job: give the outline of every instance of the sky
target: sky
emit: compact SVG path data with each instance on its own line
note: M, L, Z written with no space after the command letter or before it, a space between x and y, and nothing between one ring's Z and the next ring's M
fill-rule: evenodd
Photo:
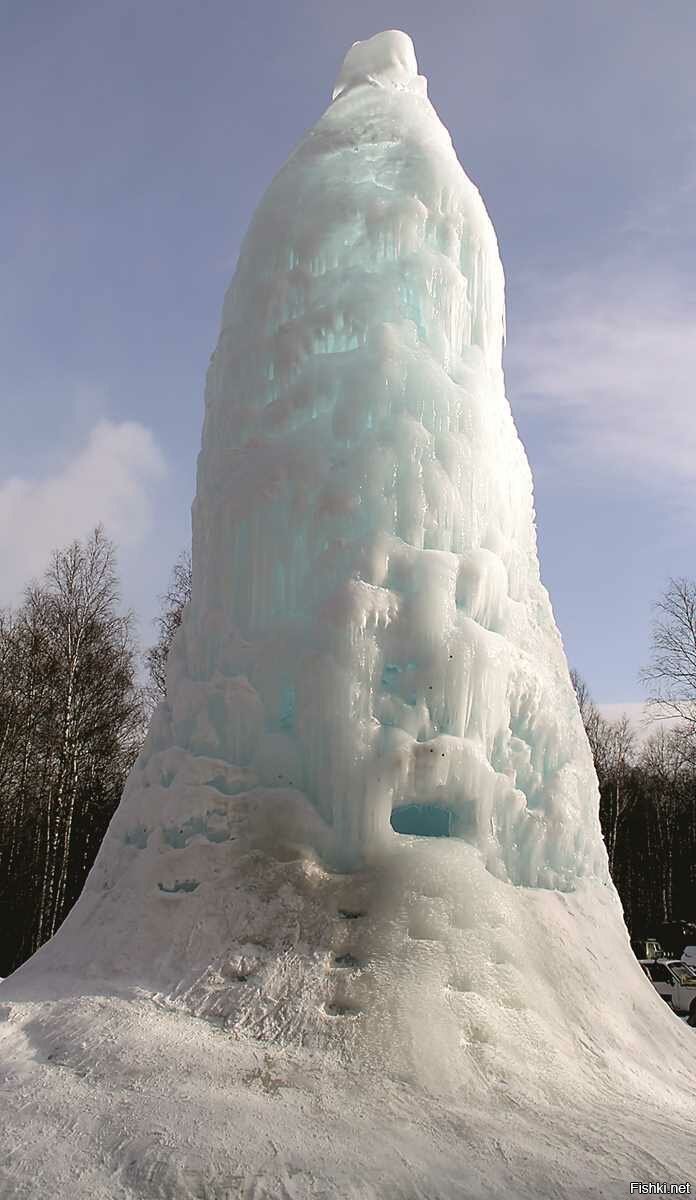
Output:
M138 0L0 0L0 265L0 605L15 603L28 579L42 572L53 550L102 522L118 544L124 603L136 611L145 643L174 561L190 539L190 510L202 420L205 373L217 336L221 305L246 227L270 179L327 105L343 56L352 42L392 27L411 34L431 99L450 132L464 168L481 190L498 235L507 280L508 336L505 363L508 397L534 472L541 567L569 658L601 704L620 706L641 701L640 669L649 660L652 608L672 576L696 577L696 164L695 0L427 0L353 0L349 6L329 0Z

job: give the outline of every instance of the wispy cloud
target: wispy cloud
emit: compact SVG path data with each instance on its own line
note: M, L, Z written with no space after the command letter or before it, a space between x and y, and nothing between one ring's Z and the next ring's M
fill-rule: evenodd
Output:
M86 533L100 521L120 546L137 546L146 537L151 525L151 494L153 485L165 474L164 458L151 432L138 422L100 420L91 430L84 445L52 475L38 479L11 477L0 483L0 604L15 603L25 583L45 569L53 550Z
M652 489L678 491L696 482L696 296L678 272L632 260L631 264L607 261L572 275L550 286L529 288L534 308L512 331L507 359L514 405L548 420L557 463L562 466L571 459L581 461L594 481L598 472L619 474Z
M680 500L696 481L696 301L694 244L696 181L696 132L693 127L682 131L679 152L682 173L667 184L649 180L611 239L611 249L558 280L529 275L518 303L519 320L512 330L507 358L516 407L544 420L561 470L571 461L582 466L593 484L602 473L639 483L644 488Z
M645 703L638 701L628 701L611 703L599 703L598 707L603 717L612 723L620 721L623 717L627 717L635 738L637 747L641 746L649 738L661 729L673 729L679 726L678 719L669 717L661 719L656 718L655 714Z

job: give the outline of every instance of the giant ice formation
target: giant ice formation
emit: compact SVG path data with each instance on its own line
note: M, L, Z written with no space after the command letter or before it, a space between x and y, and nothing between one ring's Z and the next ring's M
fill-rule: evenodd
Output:
M669 1112L674 1137L685 1122L685 1091L670 1095L662 1060L681 1072L685 1037L632 960L600 833L596 777L548 596L539 578L530 470L505 395L501 359L504 325L504 282L495 234L478 191L460 167L449 136L429 102L409 37L388 31L350 48L330 105L272 183L253 220L224 307L218 346L210 364L193 524L193 596L171 656L167 690L82 897L54 941L14 977L17 992L60 971L125 991L136 985L164 1007L203 1016L237 1038L306 1051L461 1099L490 1114L491 1128L522 1110L556 1123L560 1162L566 1155L568 1088L574 1097L573 1125L599 1154L624 1094L623 1141L611 1160L618 1171L651 1103ZM427 809L442 813L449 838L396 833L405 812L421 819ZM470 1194L437 1189L432 1167L428 1196ZM537 1153L538 1181L552 1167Z
M505 396L501 362L505 288L495 235L479 194L460 167L449 136L427 100L411 42L404 34L386 33L352 47L339 77L333 104L277 176L256 214L224 306L221 335L210 369L193 523L194 595L170 674L171 702L149 756L173 745L250 770L254 787L304 797L323 822L318 849L347 868L371 861L394 841L389 818L396 808L417 802L447 808L454 835L477 846L492 873L518 884L570 888L585 874L607 879L593 767L549 601L538 574L530 471Z

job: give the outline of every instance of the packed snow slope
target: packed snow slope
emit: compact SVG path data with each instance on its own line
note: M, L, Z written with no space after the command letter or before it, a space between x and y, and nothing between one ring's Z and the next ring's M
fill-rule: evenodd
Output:
M493 227L429 101L409 37L391 30L350 48L327 111L273 181L252 222L224 307L220 339L209 370L193 524L193 596L171 656L167 690L85 890L57 937L0 987L4 1196L403 1200L478 1197L624 1197L630 1181L696 1182L694 1035L665 1008L633 959L601 838L595 773L537 558L530 471L505 396L501 360L504 319L503 276ZM437 818L446 837L422 836Z

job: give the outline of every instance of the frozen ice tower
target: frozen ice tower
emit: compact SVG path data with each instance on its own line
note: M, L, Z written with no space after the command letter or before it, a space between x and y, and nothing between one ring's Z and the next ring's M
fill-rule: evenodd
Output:
M255 1196L315 1197L313 1179L344 1179L319 1191L328 1197L558 1196L626 1194L627 1179L682 1178L691 1147L694 1077L686 1071L686 1033L657 997L631 954L601 835L596 776L549 599L540 579L530 470L506 399L502 367L504 279L493 226L429 100L410 38L391 30L350 47L327 109L273 181L253 218L224 304L219 341L210 365L193 521L193 595L169 659L167 702L160 705L83 895L57 936L0 990L20 998L67 976L93 994L148 999L147 1022L158 1012L158 1047L190 1027L203 1048L194 1075L220 1056L221 1088L240 1087L240 1065L262 1042L271 1057L257 1078L288 1088L318 1104L314 1141L299 1133L277 1160L294 1164L286 1180L253 1165L257 1121L244 1125L248 1093L234 1099L236 1136L248 1157L225 1168ZM90 1012L60 1023L62 1044L84 1047L108 1019ZM161 1196L218 1195L201 1165L196 1184L162 1184ZM229 1139L211 1106L195 1127L209 1132L212 1158ZM306 1102L297 1100L273 1128L279 1144ZM119 1035L135 1056L141 1043L131 1014ZM164 1161L166 1141L148 1144L149 1163ZM132 1156L115 1132L113 1155ZM424 1141L423 1115L438 1113ZM210 1026L225 1032L209 1049Z
M452 836L478 846L490 871L517 884L569 888L584 874L606 878L593 768L549 601L538 576L530 471L505 398L501 361L504 320L503 276L494 232L477 189L469 182L427 97L410 38L392 31L351 47L339 76L333 103L272 184L252 223L224 309L219 343L210 368L194 518L194 596L170 675L171 713L163 741L249 769L260 790L305 797L323 823L318 849L333 862L351 869L378 856L396 839L389 818L403 806L436 806L447 813Z

